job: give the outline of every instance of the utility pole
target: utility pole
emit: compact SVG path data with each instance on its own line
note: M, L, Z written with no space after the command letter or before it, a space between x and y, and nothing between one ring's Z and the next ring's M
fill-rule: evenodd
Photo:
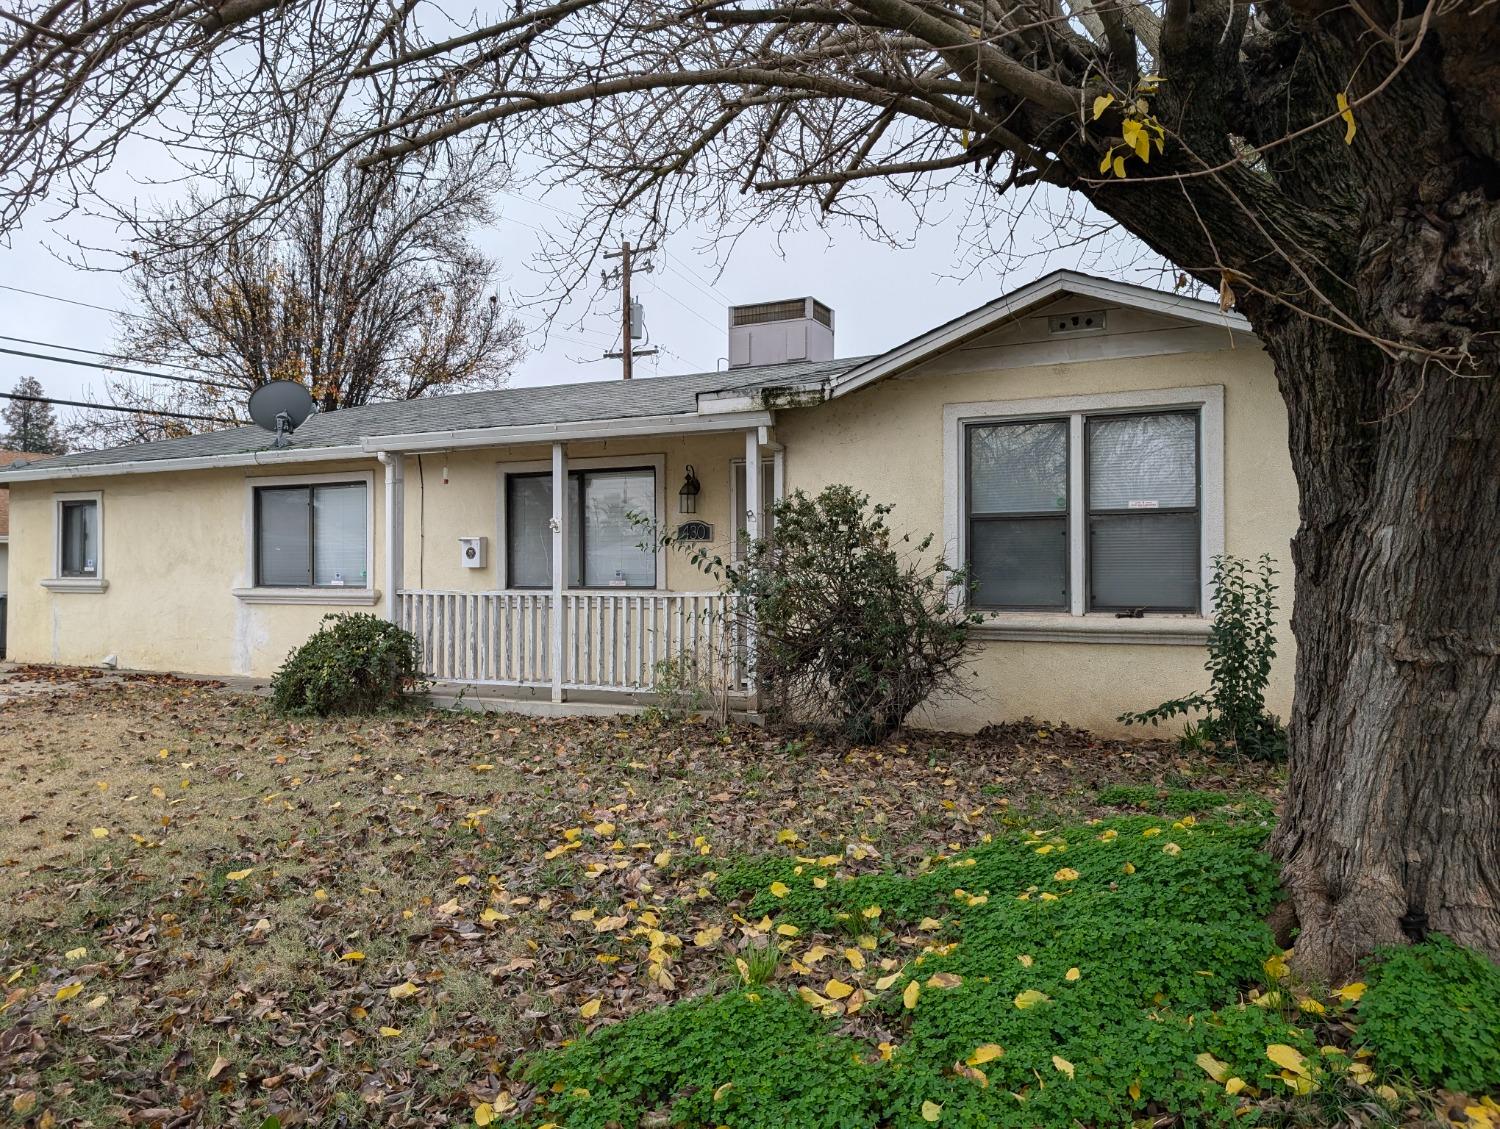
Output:
M622 345L620 353L610 352L605 354L606 358L621 357L623 364L622 379L631 380L633 375L633 357L638 356L650 356L658 352L656 348L635 350L632 343L632 307L631 294L632 256L638 254L643 255L655 250L655 243L641 248L632 248L630 241L622 241L621 251L614 253L606 253L605 259L617 258L621 260L620 272L622 299ZM649 265L642 269L648 272L654 268Z

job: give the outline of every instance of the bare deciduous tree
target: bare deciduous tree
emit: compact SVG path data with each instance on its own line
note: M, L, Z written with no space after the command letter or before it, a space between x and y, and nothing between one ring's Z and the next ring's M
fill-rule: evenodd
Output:
M109 384L114 403L142 409L139 413L85 412L74 430L90 444L135 442L181 434L191 424L160 413L164 410L233 420L243 418L246 395L261 384L280 379L306 383L323 411L430 394L501 386L523 351L524 327L504 314L494 293L496 266L468 241L471 229L494 221L491 201L500 179L495 164L473 154L462 160L418 167L416 162L392 162L366 174L345 164L276 211L249 217L239 214L250 194L243 186L209 198L194 190L185 202L139 222L130 277L139 312L122 318L119 351L127 357L192 369L203 381L161 387L134 378Z
M965 191L997 227L1015 190L1043 182L1078 194L1248 316L1274 362L1286 403L1302 520L1295 547L1298 665L1290 793L1275 844L1303 930L1296 951L1307 972L1336 977L1371 948L1434 928L1500 956L1500 644L1500 384L1495 379L1500 282L1500 7L1483 0L545 0L460 27L432 4L347 0L318 6L238 0L205 11L145 0L96 8L79 0L31 1L0 47L0 71L17 104L0 146L6 217L63 178L81 188L127 132L171 128L213 152L201 160L259 160L272 170L269 207L296 190L299 173L251 127L329 98L360 121L342 140L367 168L466 138L531 154L557 175L587 178L600 221L623 212L665 224L686 212L720 216L810 203L882 224L872 186L882 182L919 209L927 193Z

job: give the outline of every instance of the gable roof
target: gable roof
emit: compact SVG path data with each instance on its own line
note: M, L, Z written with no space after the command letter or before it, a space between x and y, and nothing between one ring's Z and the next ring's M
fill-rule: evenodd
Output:
M669 432L680 429L717 430L770 424L774 408L835 398L911 368L936 355L962 345L1061 296L1073 295L1239 333L1251 333L1249 321L1210 302L1066 270L1055 271L876 356L755 366L705 373L503 389L376 404L314 415L298 428L287 448L275 449L266 431L248 426L99 451L81 452L6 469L0 460L0 482L243 465L273 465L367 457L376 452L545 442L558 439Z
M998 326L1060 296L1075 295L1118 305L1129 306L1203 325L1250 333L1250 323L1240 314L1222 311L1217 304L1134 284L1115 281L1064 269L1057 270L863 362L854 365L831 379L830 397L837 397L914 366L938 354L991 331Z

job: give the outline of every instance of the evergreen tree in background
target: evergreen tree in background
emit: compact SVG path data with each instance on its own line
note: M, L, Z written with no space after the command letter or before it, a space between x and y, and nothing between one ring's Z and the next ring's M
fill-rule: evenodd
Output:
M64 454L67 448L51 403L43 400L8 400L0 414L4 426L0 430L0 449L47 454ZM11 390L17 396L44 398L44 389L34 377L24 377Z

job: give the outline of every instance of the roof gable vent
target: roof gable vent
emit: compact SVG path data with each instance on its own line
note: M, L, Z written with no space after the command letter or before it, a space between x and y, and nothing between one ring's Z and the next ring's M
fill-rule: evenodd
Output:
M1050 335L1071 335L1084 333L1101 332L1106 329L1106 314L1103 309L1047 315L1048 331Z

